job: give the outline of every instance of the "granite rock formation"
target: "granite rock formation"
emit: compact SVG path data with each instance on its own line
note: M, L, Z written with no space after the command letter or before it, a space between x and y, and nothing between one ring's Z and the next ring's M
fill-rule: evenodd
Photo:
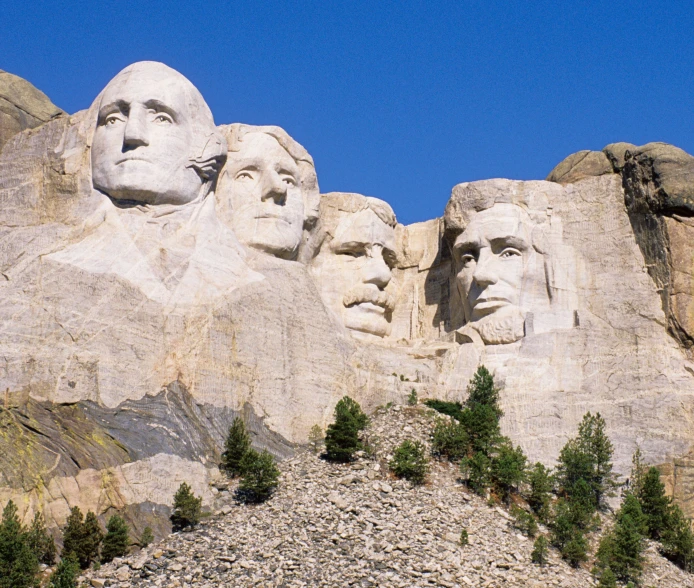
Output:
M186 480L209 505L225 432L235 416L244 416L256 444L284 458L305 442L312 425L327 426L337 400L349 394L369 410L390 402L401 404L413 388L420 396L464 400L469 378L481 363L491 369L502 388L503 428L531 457L551 465L586 411L603 413L616 448L616 469L625 474L637 443L647 460L662 467L674 495L694 513L694 473L691 466L694 371L689 355L692 341L690 217L693 158L671 146L612 145L603 152L576 154L558 166L547 181L488 180L455 185L443 217L403 227L383 200L350 193L319 194L316 170L310 154L281 128L237 124L216 126L203 97L187 79L165 65L143 61L120 72L86 110L13 135L0 154L0 465L0 499L14 498L27 516L44 509L51 524L62 524L71 505L103 515L119 509L135 521L163 520L176 486Z

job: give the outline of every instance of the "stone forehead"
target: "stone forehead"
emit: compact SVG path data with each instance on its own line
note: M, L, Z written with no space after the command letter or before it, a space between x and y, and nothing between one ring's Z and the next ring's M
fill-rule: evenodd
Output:
M144 89L151 87L153 91L163 82L175 83L183 95L183 102L187 107L191 118L207 132L214 130L214 119L212 113L199 90L181 73L162 63L150 61L133 63L122 70L112 78L96 99L94 104L99 108L105 95L114 89L129 84L141 85Z
M445 230L448 235L454 235L463 232L474 216L480 212L491 208L497 204L512 204L517 206L527 213L535 222L542 222L546 216L547 211L551 208L553 199L562 191L561 186L550 182L540 181L518 181L498 179L457 184L453 189L451 196L444 213L444 222Z
M321 195L320 211L321 223L324 231L332 235L340 221L347 215L354 214L364 210L371 210L385 224L393 228L398 224L394 211L386 201L354 193L346 193L334 192Z

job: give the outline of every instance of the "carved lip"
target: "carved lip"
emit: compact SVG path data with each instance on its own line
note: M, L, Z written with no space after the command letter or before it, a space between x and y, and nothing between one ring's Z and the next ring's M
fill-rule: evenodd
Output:
M347 308L359 307L361 309L366 310L380 314L384 313L386 308L385 303L375 302L371 300L365 300L360 302L356 302Z
M115 165L119 165L125 162L134 161L140 161L150 163L152 162L148 159L141 157L124 157L116 161Z
M481 297L476 299L471 305L472 307L477 313L482 314L486 312L490 312L501 307L512 303L507 298L490 296L488 297Z

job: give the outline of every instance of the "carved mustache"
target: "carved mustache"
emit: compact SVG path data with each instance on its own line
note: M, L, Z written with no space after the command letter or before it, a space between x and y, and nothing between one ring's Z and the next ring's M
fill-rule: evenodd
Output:
M383 307L387 311L392 312L395 305L395 300L393 296L386 292L373 287L365 286L356 286L350 289L343 297L343 303L345 307L349 307L355 305L363 303L371 303L377 306Z

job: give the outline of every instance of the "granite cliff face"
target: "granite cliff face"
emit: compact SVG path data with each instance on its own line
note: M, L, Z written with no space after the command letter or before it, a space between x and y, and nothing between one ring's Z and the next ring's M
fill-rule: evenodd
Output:
M337 400L349 394L369 410L389 402L402 403L413 388L422 396L464 400L468 380L481 363L491 369L502 388L503 429L532 457L551 465L586 411L603 413L616 448L616 469L625 474L637 443L648 461L661 466L677 499L694 513L689 455L693 440L694 372L689 356L692 338L689 222L691 157L671 146L610 146L605 152L576 154L560 164L546 181L489 180L456 185L442 217L404 227L383 200L350 193L319 194L317 169L307 150L280 128L236 124L216 126L204 99L186 78L162 64L142 62L118 73L88 109L13 135L0 154L0 401L0 500L14 498L28 515L40 508L54 524L62 524L71 505L106 515L115 508L142 522L166 511L178 483L186 480L209 504L224 436L234 417L243 414L257 444L284 458L305 442L312 425L327 426Z

